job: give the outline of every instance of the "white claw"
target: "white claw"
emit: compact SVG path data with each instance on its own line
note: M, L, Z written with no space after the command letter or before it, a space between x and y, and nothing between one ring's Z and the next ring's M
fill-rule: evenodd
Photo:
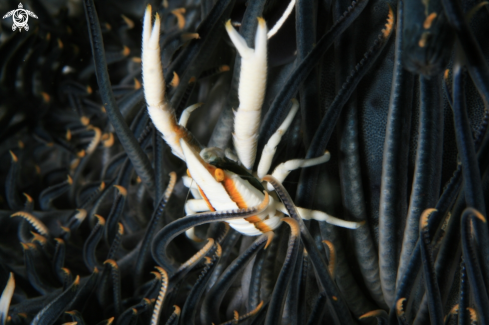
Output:
M0 298L0 323L1 325L5 325L7 322L9 306L10 306L11 299L13 295L15 287L15 282L14 277L12 272L10 272L9 278L5 288L4 289Z
M265 20L262 18L258 18L258 25L257 30L255 36L255 54L261 58L261 60L264 60L264 65L266 69L267 65L266 67L267 49L267 41L268 43L267 33L268 29Z
M267 74L267 27L263 18L258 18L258 25L255 38L255 50L248 47L243 37L235 30L230 21L226 22L226 29L232 42L233 42L242 58L241 62L240 79L238 93L240 105L238 109L235 113L235 118L233 139L236 151L240 160L247 169L252 169L256 157L257 133L260 121L261 113L261 109L265 93Z
M143 31L142 62L144 89L145 97L149 108L160 108L164 105L165 85L160 58L159 35L160 37L160 20L158 15L156 15L154 26L151 25L151 14L152 16L151 6L148 6L145 13Z
M148 6L145 13L143 31L142 58L142 67L144 92L149 115L153 123L171 148L173 153L184 161L184 156L179 141L185 133L177 123L174 111L165 98L165 91L166 87L160 57L160 48L159 44L160 32L160 19L158 14L156 14L154 25L151 27L151 6Z
M145 11L144 19L143 24L143 44L147 43L148 39L149 40L151 33L152 25L151 27L152 7L149 5L148 5Z
M238 51L240 55L243 59L247 59L251 57L253 55L254 51L253 49L249 48L247 44L245 39L238 33L232 25L230 20L228 20L225 26L229 36L231 40L235 46Z

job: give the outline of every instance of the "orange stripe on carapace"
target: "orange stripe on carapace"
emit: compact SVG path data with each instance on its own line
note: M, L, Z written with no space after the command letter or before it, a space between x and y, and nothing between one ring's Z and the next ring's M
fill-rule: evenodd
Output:
M258 216L254 215L255 216L252 216L244 219L251 223L257 223L262 221Z
M225 189L229 195L232 201L233 201L237 204L240 209L244 209L248 207L245 201L236 187L235 181L226 175L225 174L223 182L222 183ZM246 220L250 218L254 217L253 215L252 217L246 218Z
M203 164L210 173L210 174L214 176L216 180L223 184L225 190L230 197L233 202L235 202L240 209L244 209L248 207L246 202L241 195L241 194L236 187L235 181L224 172L223 175L218 171L222 171L222 170L212 165L206 163L202 161ZM260 219L257 215L254 215L244 219L255 226L259 230L263 233L271 231L272 229ZM211 211L215 211L210 202L200 187L198 187L200 193L206 202ZM189 169L186 174L191 177Z
M229 177L225 174L224 181L223 179L222 183L225 189L229 195L232 201L233 201L237 204L239 208L243 209L249 207L245 201L236 187L236 185L233 179ZM263 233L265 233L272 230L270 227L264 223L262 221L257 215L254 215L244 219L255 226L259 230Z
M262 232L262 233L266 233L272 231L272 230L267 224L262 221L259 222L255 223L254 224L255 228L256 228Z
M229 195L232 201L233 201L237 204L240 209L244 209L248 207L247 203L245 201L236 187L234 180L226 175L225 174L223 182L222 180L222 182L225 189ZM256 223L261 222L261 219L257 216L255 215L244 219L247 221L254 224L257 229L259 229Z

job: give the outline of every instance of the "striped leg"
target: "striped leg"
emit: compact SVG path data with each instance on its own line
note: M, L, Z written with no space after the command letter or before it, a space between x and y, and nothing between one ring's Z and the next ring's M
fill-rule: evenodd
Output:
M277 147L280 142L283 135L287 130L295 116L299 108L299 104L296 99L292 99L292 106L286 118L275 133L274 133L265 146L263 150L261 158L258 166L257 175L260 180L268 173Z

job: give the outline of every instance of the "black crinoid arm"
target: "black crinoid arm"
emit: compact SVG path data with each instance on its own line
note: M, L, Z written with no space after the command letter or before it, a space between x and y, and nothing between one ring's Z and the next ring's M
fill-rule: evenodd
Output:
M0 81L0 208L0 325L115 324L119 325L302 324L487 324L489 320L489 134L487 129L489 116L489 12L485 4L474 0L386 1L169 0L159 1L115 0L24 1L23 8L29 15L26 28L12 30L12 21L18 2L0 2ZM149 10L149 22L159 22L159 55L164 82L159 89L176 125L174 133L202 152L194 152L236 207L223 209L213 207L215 196L203 189L182 158L175 155L147 109L144 78L142 74L144 13ZM234 119L243 99L240 84L248 58L237 49L255 50L255 38L265 22L269 32L265 68L255 82L263 82L264 98L252 138L257 157L249 168L240 163L236 148ZM327 163L292 170L282 182L275 175L257 176L258 165L280 127L294 108L296 113L275 149L269 174L282 162L319 158L328 151L331 158ZM225 187L231 176L238 177L261 196L253 205ZM313 216L315 211L355 223L356 229L341 228ZM243 37L241 47L228 35L234 29ZM238 231L250 226L257 236L247 236Z

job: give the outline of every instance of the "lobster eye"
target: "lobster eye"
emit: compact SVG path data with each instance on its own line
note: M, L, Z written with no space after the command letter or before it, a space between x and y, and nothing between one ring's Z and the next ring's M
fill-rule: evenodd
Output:
M218 163L224 159L225 155L223 150L219 148L211 147L213 148L207 148L203 149L200 153L201 158L208 163L214 165Z
M225 175L224 176L224 171L222 169L218 168L216 168L214 174L216 181L220 182L224 181Z

